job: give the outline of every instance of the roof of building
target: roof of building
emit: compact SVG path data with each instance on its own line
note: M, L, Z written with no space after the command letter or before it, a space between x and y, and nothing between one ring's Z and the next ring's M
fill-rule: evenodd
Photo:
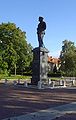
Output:
M48 55L48 62L55 64L59 64L61 62L59 58L52 58L52 56L49 57Z

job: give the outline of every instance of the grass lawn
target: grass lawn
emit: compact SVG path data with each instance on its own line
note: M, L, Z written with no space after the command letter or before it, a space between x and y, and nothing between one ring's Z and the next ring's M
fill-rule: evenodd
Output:
M7 76L3 74L0 74L0 80L3 79L13 80L18 79L31 79L31 76L28 76L16 75Z
M0 74L0 80L5 79L12 80L25 79L30 80L32 76L27 76L19 75L15 75L7 76L3 74ZM56 81L61 80L64 78L58 77L49 77L50 80L58 80Z

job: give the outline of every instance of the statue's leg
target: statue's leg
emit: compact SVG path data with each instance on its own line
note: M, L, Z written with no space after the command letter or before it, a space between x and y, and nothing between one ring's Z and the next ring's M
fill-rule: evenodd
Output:
M43 40L41 38L41 47L43 47Z
M44 31L42 31L41 36L41 45L43 48L44 44L43 43Z
M38 34L38 37L39 47L42 47L43 42L40 34Z

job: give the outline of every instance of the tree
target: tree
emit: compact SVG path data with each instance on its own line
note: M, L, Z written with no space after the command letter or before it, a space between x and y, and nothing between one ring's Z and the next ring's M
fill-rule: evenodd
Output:
M63 43L62 50L60 55L61 63L61 70L68 76L75 76L76 74L76 54L75 50L76 52L76 47L74 46L74 42L73 42L67 40L63 41Z
M32 60L32 48L31 44L28 44L26 38L26 32L23 31L13 23L7 22L9 23L4 23L0 24L0 58L2 63L3 63L2 65L4 66L3 64L6 63L6 66L3 70L3 66L2 68L1 63L0 64L0 70L1 68L4 72L4 69L8 69L6 70L10 72L10 73L14 72L15 67L19 73L23 70L21 69L25 70L28 65L29 67Z
M56 63L53 69L53 72L56 73L57 73L57 70Z

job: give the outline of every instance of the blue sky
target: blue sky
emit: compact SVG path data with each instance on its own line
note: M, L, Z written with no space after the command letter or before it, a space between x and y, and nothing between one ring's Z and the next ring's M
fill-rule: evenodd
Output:
M38 18L39 16L43 16L45 21L47 25L46 33L44 38L44 42L45 46L49 51L49 55L54 57L58 57L62 46L62 41L66 39L69 40L73 41L76 45L76 0L0 0L0 23L5 22L3 23L11 22L15 23L18 28L19 26L21 30L26 32L26 35L28 43L32 43L31 44L33 47L34 48L38 46L38 43L36 31L38 23Z

